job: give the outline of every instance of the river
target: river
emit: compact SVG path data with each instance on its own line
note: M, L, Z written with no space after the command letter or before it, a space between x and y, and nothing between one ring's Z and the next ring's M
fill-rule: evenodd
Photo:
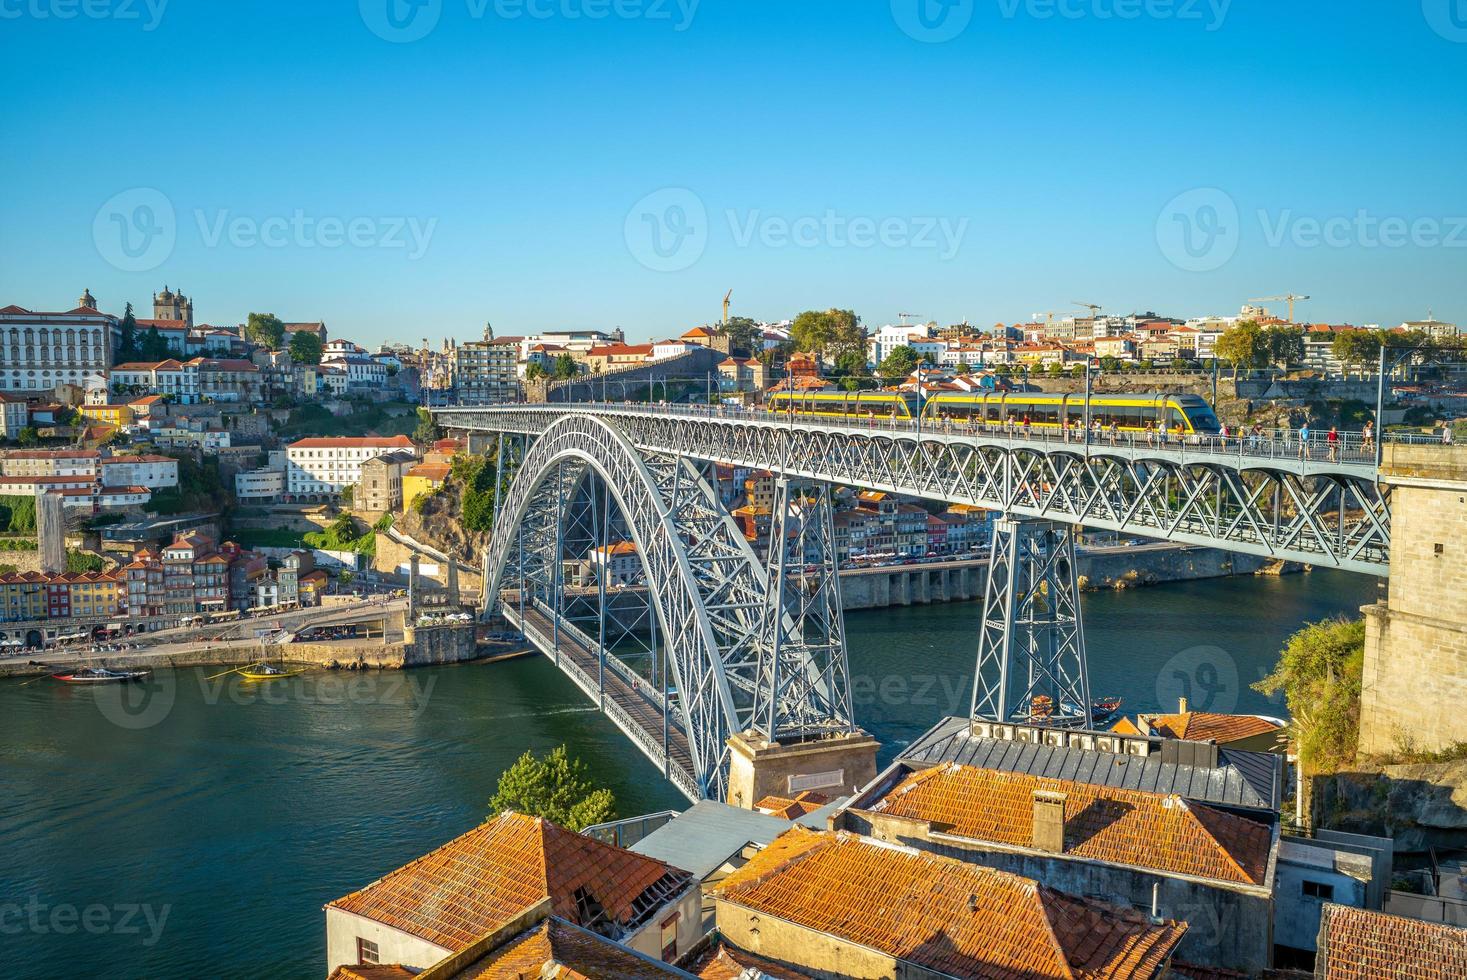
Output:
M543 657L517 661L365 675L313 674L259 688L200 669L159 673L144 704L125 703L118 688L68 688L47 680L0 680L0 958L10 976L125 978L260 977L321 979L325 970L323 904L438 846L481 820L499 773L521 753L567 743L614 790L623 816L687 805L648 762ZM1270 669L1282 641L1305 621L1352 613L1375 596L1375 581L1339 572L1277 578L1235 578L1085 596L1085 621L1094 692L1125 696L1127 712L1166 706L1185 693L1197 708L1283 714L1283 706L1247 688ZM847 620L857 718L883 742L883 763L942 714L968 711L978 603L853 612Z

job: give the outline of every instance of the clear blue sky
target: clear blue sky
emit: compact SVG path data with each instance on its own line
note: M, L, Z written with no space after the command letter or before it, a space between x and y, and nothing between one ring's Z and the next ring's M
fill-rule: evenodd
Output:
M110 16L61 19L69 0L0 0L3 149L0 168L0 303L66 310L85 286L114 312L170 283L195 297L198 320L230 324L259 309L290 320L319 319L364 343L475 335L489 319L501 335L566 326L623 326L634 339L665 335L714 318L731 287L734 313L774 319L811 307L851 306L873 327L906 310L943 321L1015 321L1083 299L1117 313L1149 308L1178 315L1235 311L1244 299L1293 291L1313 295L1301 318L1390 323L1427 314L1467 323L1467 8L1454 21L1448 0L1344 0L1335 4L1202 0L969 0L919 21L914 0L701 0L600 0L422 0L355 0L227 3L170 0L156 21L144 0L88 0ZM119 236L161 227L160 201L174 212L171 237L129 238L134 255L119 251ZM1386 219L1404 243L1380 245L1370 222ZM1337 245L1315 243L1312 222L1331 219ZM390 42L389 2L413 40ZM809 233L802 245L782 239L780 221ZM288 230L297 212L326 229ZM354 220L359 243L332 246ZM884 223L886 240L851 242ZM404 220L416 221L427 248L416 245Z

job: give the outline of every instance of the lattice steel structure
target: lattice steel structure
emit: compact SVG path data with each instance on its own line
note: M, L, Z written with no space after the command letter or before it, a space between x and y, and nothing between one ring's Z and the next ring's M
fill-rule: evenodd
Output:
M776 718L785 732L851 724L842 635L809 646L797 626L786 622L780 669L760 657L759 643L768 614L768 573L721 503L701 467L689 459L636 449L614 425L572 412L544 429L529 445L499 503L486 562L485 612L495 605L566 672L690 799L724 798L730 734L754 728L755 717ZM599 538L613 509L624 523L643 565L663 669L649 679L609 653L604 632L594 637L566 612L565 559ZM607 496L608 508L572 518L568 511L589 497L587 482ZM830 534L828 506L821 534Z
M1047 520L998 520L992 540L972 706L972 717L1005 722L1021 721L1080 727L1089 725L1091 700L1075 558L1073 528Z
M613 426L640 452L766 468L786 463L788 476L984 506L1018 517L1035 517L1381 576L1388 574L1389 498L1377 484L1374 463L1290 456L1287 445L1241 441L1227 448L1027 439L1001 433L917 430L914 424L866 423L680 408L569 404L435 409L440 424L459 429L538 435L567 416L598 418Z
M829 486L779 477L772 511L766 577L769 585L761 623L752 728L774 742L789 742L836 732L854 731L831 496Z

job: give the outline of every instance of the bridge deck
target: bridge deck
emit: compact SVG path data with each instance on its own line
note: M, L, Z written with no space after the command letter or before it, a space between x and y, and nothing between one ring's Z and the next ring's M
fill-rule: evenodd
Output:
M525 608L522 622L514 592L502 592L502 610L506 618L524 633L527 639L549 658L621 728L685 795L694 800L702 799L692 773L696 772L687 738L674 712L668 719L664 744L664 714L660 696L649 684L608 653L603 673L594 641L562 618L557 629L555 621L538 605Z

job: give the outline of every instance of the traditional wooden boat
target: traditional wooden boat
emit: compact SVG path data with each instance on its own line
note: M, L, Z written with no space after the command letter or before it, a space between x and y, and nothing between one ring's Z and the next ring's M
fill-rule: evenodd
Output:
M1118 697L1105 697L1092 700L1091 708L1092 722L1098 724L1111 720L1119 711L1122 704L1122 699Z
M305 673L308 668L304 666L296 666L290 667L262 662L238 669L238 673L243 677L249 680L272 680L293 677Z
M72 684L117 683L142 680L152 672L147 669L113 670L103 667L88 667L70 671L54 673L50 676L56 680Z

